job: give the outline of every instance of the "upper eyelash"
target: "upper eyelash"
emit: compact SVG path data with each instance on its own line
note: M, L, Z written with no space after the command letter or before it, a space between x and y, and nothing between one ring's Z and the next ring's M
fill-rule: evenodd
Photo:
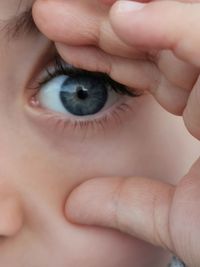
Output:
M133 89L129 90L129 88L124 85L117 82L112 79L105 73L87 71L87 70L76 68L73 66L64 62L63 61L59 55L55 55L53 62L53 66L52 64L51 67L47 67L46 70L47 75L46 76L43 80L39 82L39 86L41 86L45 84L51 80L52 79L60 75L65 75L71 77L75 77L79 75L89 75L93 77L101 78L105 83L111 85L112 89L117 93L122 95L126 95L132 97L137 97L141 95L138 91Z

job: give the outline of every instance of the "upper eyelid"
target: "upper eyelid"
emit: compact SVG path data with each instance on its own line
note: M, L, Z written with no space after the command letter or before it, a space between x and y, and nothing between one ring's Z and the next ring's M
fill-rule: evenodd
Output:
M56 52L54 56L53 64L51 66L47 66L46 71L46 78L43 78L39 84L39 86L41 86L48 82L59 75L63 75L63 74L67 76L89 75L98 77L102 78L105 82L106 83L110 84L112 88L116 93L129 96L130 97L138 97L141 95L141 91L140 93L136 90L131 89L131 91L125 86L117 82L112 79L105 73L86 71L88 70L79 69L63 61L63 60L57 52Z

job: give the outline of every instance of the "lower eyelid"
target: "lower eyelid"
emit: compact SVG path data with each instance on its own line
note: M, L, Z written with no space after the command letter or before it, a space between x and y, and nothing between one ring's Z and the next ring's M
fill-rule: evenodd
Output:
M117 94L113 91L113 94L115 94L116 98L111 100L110 102L109 100L101 111L93 115L83 116L76 116L68 112L64 114L64 113L57 112L52 110L48 108L42 107L39 102L37 98L38 97L33 97L30 102L30 106L31 106L36 109L40 112L42 112L47 115L52 116L60 117L60 120L67 121L73 121L76 123L80 121L81 122L86 121L84 122L89 122L98 120L105 116L106 116L106 114L114 111L117 107L122 105L126 103L130 97L126 96L121 96Z
M94 115L90 116L86 119L76 119L75 121L75 116L68 118L64 115L46 110L42 108L33 106L33 104L29 102L26 106L27 114L29 119L35 123L33 124L39 125L40 131L44 132L48 137L49 135L53 138L57 138L56 141L62 142L66 140L66 136L73 140L74 138L79 140L83 138L97 138L108 133L111 133L116 130L117 127L121 127L123 123L125 123L133 117L137 112L137 107L140 101L140 97L136 98L132 98L125 96L123 96L121 101L115 104L110 108L106 110L94 118Z

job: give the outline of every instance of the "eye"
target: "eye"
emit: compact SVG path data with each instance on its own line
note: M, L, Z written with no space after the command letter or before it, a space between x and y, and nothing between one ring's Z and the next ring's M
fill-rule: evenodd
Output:
M125 86L111 79L107 74L96 72L92 72L76 68L62 61L60 57L56 56L53 62L39 78L32 89L33 93L30 97L30 104L33 109L41 114L40 118L52 123L53 126L58 125L62 126L62 130L68 128L68 134L71 129L77 129L84 133L83 129L87 130L101 129L105 129L117 122L121 122L124 117L124 113L131 110L130 102L135 102L130 100L130 97L134 98L141 95L141 91L132 89L130 90Z
M64 75L60 75L52 79L42 86L38 94L38 100L41 106L50 110L62 113L69 113L75 116L86 116L93 115L108 107L112 105L120 99L120 95L114 91L110 82L97 75L81 74L72 77Z
M57 56L54 61L54 65L46 70L47 72L47 77L40 84L37 97L40 106L49 110L61 113L73 115L79 117L94 115L98 113L102 110L110 107L120 99L122 95L134 96L138 96L138 94L129 91L125 86L114 81L107 75L102 73L88 71L75 68L67 63L63 62L61 58Z

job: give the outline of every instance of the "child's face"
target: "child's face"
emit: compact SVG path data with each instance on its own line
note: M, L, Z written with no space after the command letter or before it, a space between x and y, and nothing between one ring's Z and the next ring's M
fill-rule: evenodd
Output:
M169 256L161 250L145 243L110 230L74 225L67 221L63 213L64 203L70 192L81 182L93 177L115 175L127 176L132 175L142 175L165 180L169 182L175 182L175 177L181 177L190 161L193 147L192 142L185 131L180 119L172 116L163 111L150 95L145 94L139 97L128 97L109 91L108 101L104 99L100 92L101 100L107 103L104 109L89 117L74 117L68 113L54 111L63 108L60 98L60 92L61 86L56 82L57 89L50 92L38 84L42 76L46 76L45 68L53 61L53 51L49 41L39 33L25 30L26 25L10 21L10 26L5 26L9 19L22 11L25 7L23 3L19 6L18 0L7 1L3 0L0 4L0 20L2 24L0 34L0 166L0 267L74 267L78 266L87 267L147 267L151 266L158 267L165 266ZM87 105L89 91L87 96L83 95L79 104L85 112L94 100ZM48 86L52 85L56 78L50 78ZM13 34L13 28L17 26L19 30ZM90 76L86 83L91 84Z

